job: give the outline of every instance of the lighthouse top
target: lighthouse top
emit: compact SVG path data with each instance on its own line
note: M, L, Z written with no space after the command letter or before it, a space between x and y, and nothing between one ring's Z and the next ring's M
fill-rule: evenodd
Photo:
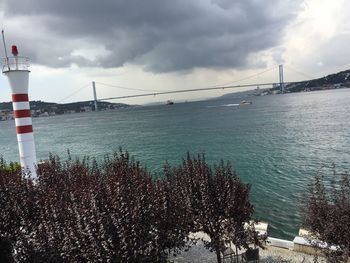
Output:
M7 57L2 59L2 72L5 73L12 71L29 71L29 65L30 67L29 58L27 57L18 56L18 51L17 46L13 45L12 48L12 53L13 57Z

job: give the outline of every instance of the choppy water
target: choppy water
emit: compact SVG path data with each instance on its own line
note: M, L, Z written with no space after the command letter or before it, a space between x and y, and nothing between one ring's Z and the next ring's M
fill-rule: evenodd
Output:
M223 159L230 161L243 181L252 184L252 200L256 208L256 216L272 225L272 236L290 238L295 235L300 224L298 209L299 198L306 185L322 164L329 164L333 162L341 169L350 170L350 90L327 91L258 97L251 98L253 105L236 106L240 99L227 99L178 104L170 106L153 106L94 113L86 113L33 119L38 157L45 160L50 152L65 156L67 148L75 155L87 155L101 157L116 150L120 147L127 150L145 165L153 172L160 172L164 162L180 163L187 151L194 153L205 153L208 161L213 162ZM0 153L8 160L18 160L18 153L13 121L0 122Z

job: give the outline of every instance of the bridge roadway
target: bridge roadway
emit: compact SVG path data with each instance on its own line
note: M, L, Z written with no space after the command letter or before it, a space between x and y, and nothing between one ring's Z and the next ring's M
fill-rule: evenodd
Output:
M103 101L119 99L132 98L139 97L152 96L168 94L183 93L189 92L193 92L209 90L220 90L236 88L240 88L256 86L271 86L279 84L280 83L257 83L253 84L236 85L224 86L215 87L201 88L191 89L179 90L169 91L157 92L140 94L134 95L130 95L114 97L110 97L106 98L98 99L98 101ZM296 82L285 82L283 83L284 85L289 84L293 84L305 82L306 81L300 81Z

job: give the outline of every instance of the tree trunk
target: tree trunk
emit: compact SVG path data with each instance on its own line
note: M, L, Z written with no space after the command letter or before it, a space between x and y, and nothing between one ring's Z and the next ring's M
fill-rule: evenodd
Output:
M216 250L217 259L217 263L221 263L222 262L221 259L221 254L219 250Z

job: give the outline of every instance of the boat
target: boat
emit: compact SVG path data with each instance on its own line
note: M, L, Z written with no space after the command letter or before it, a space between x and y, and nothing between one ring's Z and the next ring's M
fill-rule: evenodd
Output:
M252 104L252 101L250 101L242 100L239 105L248 105Z
M166 105L173 105L175 103L173 101L169 100L166 102Z

